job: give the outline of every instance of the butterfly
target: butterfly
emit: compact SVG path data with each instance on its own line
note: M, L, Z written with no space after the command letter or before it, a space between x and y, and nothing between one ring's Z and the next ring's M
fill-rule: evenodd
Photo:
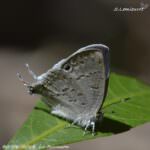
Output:
M28 89L30 94L38 94L44 97L42 100L51 108L50 113L68 120L72 121L72 124L76 124L80 126L85 128L85 131L90 127L92 130L93 135L95 131L95 126L96 122L101 120L103 115L101 111L102 106L104 102L107 92L108 83L110 71L109 62L109 49L107 46L100 44L93 44L82 48L78 50L67 58L63 59L56 64L45 73L39 76L38 76L30 69L28 63L26 66L29 72L32 76L35 82L31 83L26 82L18 72L19 79L21 80Z

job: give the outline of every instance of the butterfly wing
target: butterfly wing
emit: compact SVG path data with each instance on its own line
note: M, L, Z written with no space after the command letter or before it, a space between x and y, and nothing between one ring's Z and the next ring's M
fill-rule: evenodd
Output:
M70 64L72 68L72 70L68 73L71 79L73 84L76 88L74 89L77 89L74 94L72 94L76 99L75 103L73 103L73 106L76 107L77 112L80 113L88 114L90 113L92 115L96 114L101 107L103 103L107 90L107 84L109 76L109 50L106 46L98 44L94 44L83 48L79 50L68 58L66 62L66 64Z
M41 76L40 84L43 89L39 93L45 97L44 102L53 107L51 113L74 121L79 119L78 124L85 126L90 118L95 117L98 111L100 110L103 103L107 88L107 81L109 77L109 50L106 46L99 44L95 44L80 49L76 52L67 58L61 61L54 65L52 69L48 70L48 72Z

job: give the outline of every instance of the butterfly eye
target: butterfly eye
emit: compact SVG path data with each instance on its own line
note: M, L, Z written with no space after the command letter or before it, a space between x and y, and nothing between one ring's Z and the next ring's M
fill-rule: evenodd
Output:
M68 72L72 70L72 68L70 64L65 64L63 68L66 72Z

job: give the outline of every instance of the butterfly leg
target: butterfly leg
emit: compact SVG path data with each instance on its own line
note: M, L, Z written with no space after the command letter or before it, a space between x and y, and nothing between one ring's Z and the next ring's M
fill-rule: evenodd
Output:
M71 124L67 125L66 129L67 128L73 127L76 128L81 128L74 125L78 122L79 118L75 119Z
M33 79L37 80L38 78L36 74L30 69L29 64L25 64L26 67L29 73L33 78Z
M90 120L89 120L86 125L84 130L83 135L85 135L89 126L90 126Z
M95 133L95 122L93 121L91 122L92 130L92 134L94 137Z
M95 133L95 121L92 120L94 119L90 120L89 120L86 125L85 127L85 131L84 131L83 135L85 135L88 128L91 127L92 129L92 134L94 137Z

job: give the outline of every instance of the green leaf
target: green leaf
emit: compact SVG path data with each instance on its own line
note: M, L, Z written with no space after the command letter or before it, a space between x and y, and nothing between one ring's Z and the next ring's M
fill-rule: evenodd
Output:
M27 120L16 134L10 141L5 148L9 150L15 145L19 145L17 149L22 150L34 145L38 149L43 149L39 147L41 146L45 147L52 146L56 146L63 145L89 139L111 135L129 130L129 129L144 123L150 121L150 87L137 80L133 78L115 74L116 73L112 73L110 79L109 86L108 95L103 106L104 117L102 123L97 126L97 133L95 137L90 133L83 136L83 132L84 130L79 127L73 127L67 128L69 122L55 116L49 114L49 108L41 101L39 101Z

